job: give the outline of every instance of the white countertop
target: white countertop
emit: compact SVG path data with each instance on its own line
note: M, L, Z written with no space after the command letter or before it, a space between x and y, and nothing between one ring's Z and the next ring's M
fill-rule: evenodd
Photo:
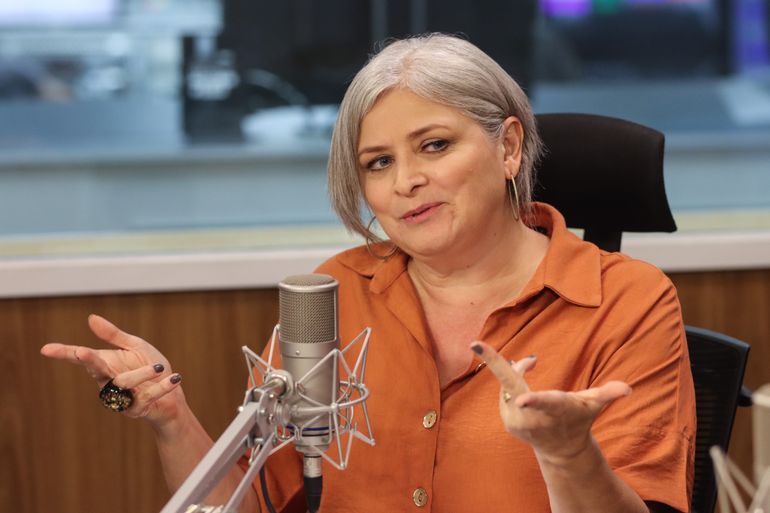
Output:
M212 249L193 252L176 247L176 251L118 255L104 250L101 255L95 245L93 254L85 256L72 255L63 250L44 257L7 258L0 261L0 297L30 297L199 290L243 289L273 287L287 275L308 273L330 256L357 243L340 231L337 238L325 237L333 243L324 245L283 247L266 245L256 248L227 249L211 244ZM770 230L720 231L694 231L674 234L628 234L624 235L623 252L651 263L668 272L708 271L770 268Z

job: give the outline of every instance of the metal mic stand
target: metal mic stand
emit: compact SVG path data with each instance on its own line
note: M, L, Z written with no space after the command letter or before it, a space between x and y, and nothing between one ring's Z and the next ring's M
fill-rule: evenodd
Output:
M247 392L244 403L239 409L239 413L163 509L160 513L188 513L208 511L219 513L235 513L242 500L245 493L252 484L267 458L277 443L273 433L275 429L278 400L286 391L286 382L277 377L272 380ZM199 504L232 468L248 449L253 449L248 470L227 503L222 507L213 509Z
M247 490L251 487L269 455L291 442L302 443L305 428L325 416L331 429L330 438L335 440L339 462L318 448L308 447L311 453L322 458L340 470L346 468L350 453L353 437L373 446L374 440L365 402L370 393L363 382L371 328L366 328L342 350L335 349L330 352L303 376L295 381L289 373L271 366L280 326L274 328L266 362L247 347L243 347L252 384L257 384L255 368L262 377L263 384L246 391L244 402L235 418L160 513L235 513ZM247 471L224 506L207 506L200 503L233 467L248 449L252 449ZM306 395L304 385L328 364L330 359L334 370L334 401L330 404L321 404ZM353 368L349 366L344 356L360 340L362 344ZM362 432L353 420L354 406L361 406L367 433ZM302 398L312 405L298 408L284 398ZM342 368L347 379L338 379L337 370ZM341 433L347 433L349 439L343 444ZM284 429L290 425L294 427L289 430Z

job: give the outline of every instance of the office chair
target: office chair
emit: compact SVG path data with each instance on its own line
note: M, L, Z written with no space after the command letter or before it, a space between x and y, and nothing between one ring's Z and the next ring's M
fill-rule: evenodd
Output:
M674 232L677 228L669 207L663 180L663 160L664 134L647 127L615 118L584 114L539 114L537 118L538 129L543 140L546 152L539 166L534 194L536 200L552 204L562 213L569 227L585 229L584 239L608 251L620 251L622 232Z
M584 229L584 239L607 251L619 251L623 232L674 232L676 227L665 192L663 177L664 135L656 130L621 119L585 114L539 114L537 118L538 128L546 149L545 155L539 166L534 194L535 199L555 206L564 216L568 227ZM742 384L749 348L748 344L722 334L694 327L685 326L695 388L697 423L694 487L692 501L692 513L713 513L717 488L708 448L716 444L726 452L737 406L751 405L750 393Z
M695 387L698 426L696 438L695 473L692 507L692 513L712 513L716 499L717 485L713 471L713 466L708 451L711 446L718 445L726 452L732 428L736 405L747 405L745 391L741 390L749 347L746 343L723 334L699 328L688 326L686 332Z

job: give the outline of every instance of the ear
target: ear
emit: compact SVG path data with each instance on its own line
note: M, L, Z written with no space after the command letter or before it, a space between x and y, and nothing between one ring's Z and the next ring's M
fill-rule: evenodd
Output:
M506 178L511 179L517 176L520 168L522 155L523 140L524 136L523 127L519 119L513 115L504 120L502 138L504 164L505 168Z

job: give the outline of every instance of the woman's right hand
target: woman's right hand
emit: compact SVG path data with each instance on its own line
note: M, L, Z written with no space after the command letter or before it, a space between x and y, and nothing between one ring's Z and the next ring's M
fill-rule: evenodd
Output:
M93 314L88 317L89 328L99 338L115 347L111 349L94 349L82 346L50 343L41 348L41 354L47 357L66 361L83 366L91 377L95 380L100 389L111 379L116 386L132 391L134 399L130 407L123 412L126 416L147 419L158 431L178 418L181 413L187 409L185 398L180 385L181 375L173 373L168 360L153 346L139 337L126 333L102 317Z

